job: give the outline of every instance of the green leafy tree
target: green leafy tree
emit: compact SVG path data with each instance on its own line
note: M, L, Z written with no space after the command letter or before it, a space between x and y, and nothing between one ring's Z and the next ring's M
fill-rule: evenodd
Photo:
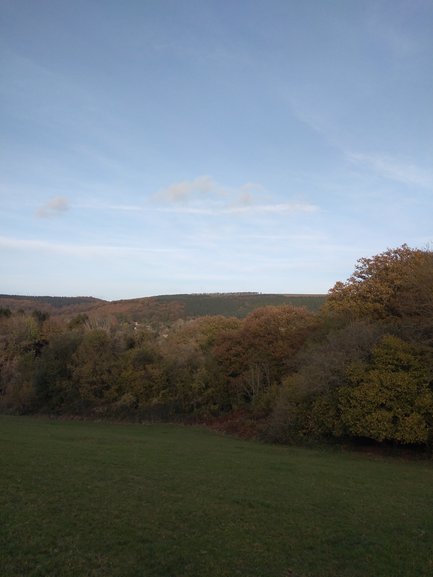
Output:
M160 356L154 343L148 341L139 343L125 350L119 358L119 373L118 384L116 388L116 398L112 407L113 412L122 416L138 417L143 416L161 416L161 407L164 403L164 394L166 390Z
M5 318L10 318L12 315L10 308L6 307L0 307L0 318L4 317Z
M432 439L433 429L433 386L431 364L431 359L424 357L426 352L394 336L386 335L373 350L371 362L353 366L349 373L350 385L339 389L338 401L342 419L346 429L352 436L365 437L380 441L388 440L404 444L426 444Z
M35 411L36 393L34 383L34 378L37 362L34 352L28 351L10 358L3 364L1 373L0 384L0 410L7 412L22 414Z
M48 345L43 348L36 368L35 377L35 391L39 410L59 413L63 411L69 412L74 406L78 399L78 392L71 386L72 376L72 359L80 344L82 337L79 333L66 332L51 335Z

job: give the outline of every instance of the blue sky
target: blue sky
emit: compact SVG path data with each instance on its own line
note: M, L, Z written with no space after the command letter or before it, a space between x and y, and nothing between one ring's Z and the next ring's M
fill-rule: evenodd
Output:
M0 0L0 149L0 293L42 295L92 295L110 300L171 293L250 291L286 293L322 293L351 274L356 260L405 243L422 248L433 241L433 2L429 0L235 0L74 0Z

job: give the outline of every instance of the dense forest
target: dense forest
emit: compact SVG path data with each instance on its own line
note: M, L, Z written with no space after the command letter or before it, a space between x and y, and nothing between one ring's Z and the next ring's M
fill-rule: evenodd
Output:
M307 309L305 299L262 306L261 295L254 295L257 304L237 315L240 306L211 315L202 316L213 297L221 305L216 296L203 295L194 312L185 294L172 301L159 297L158 306L146 312L120 301L103 315L93 315L78 310L68 315L53 315L42 307L31 311L0 307L0 411L21 414L35 413L135 420L162 419L207 423L276 442L296 443L311 440L361 440L427 447L433 446L433 252L402 246L358 261L352 276L345 282L337 282L325 299L318 295L314 305ZM244 302L248 295L238 295L238 304ZM88 307L89 301L68 304ZM106 307L99 302L91 305Z
M107 301L90 297L66 297L7 295L0 295L0 309L8 309L12 312L31 312L38 310L48 313L52 316L72 317L78 313L85 312L94 317L113 316L120 320L138 321L159 323L170 322L180 319L185 320L202 316L212 316L216 315L231 316L242 318L260 306L291 304L295 306L304 306L311 310L317 311L324 302L326 295L296 295L251 293L213 293L191 294L165 295L113 301Z

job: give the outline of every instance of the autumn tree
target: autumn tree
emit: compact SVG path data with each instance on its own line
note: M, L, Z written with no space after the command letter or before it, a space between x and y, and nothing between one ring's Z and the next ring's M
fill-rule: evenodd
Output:
M4 317L1 322L0 373L0 409L13 412L27 412L33 410L35 401L34 374L38 356L42 345L40 338L40 327L33 317L21 314Z
M397 324L412 335L433 342L433 254L431 250L412 249L405 244L395 249L391 249L370 258L360 258L352 275L346 282L337 282L330 291L325 307L325 312L331 317L343 319L366 319Z
M377 325L363 321L351 321L347 326L327 332L318 342L308 342L297 358L297 370L285 379L274 404L267 435L271 440L283 442L294 441L308 437L329 436L336 437L344 435L338 403L338 391L340 387L350 384L349 371L354 364L364 363L370 358L372 350L384 333L384 329Z
M215 345L215 354L220 367L229 383L238 394L238 398L248 402L256 400L267 390L281 382L282 378L293 370L295 357L297 353L317 326L318 322L315 315L306 309L285 305L281 306L269 306L258 309L246 317L239 329L229 335L223 334Z
M415 361L405 369L396 370L394 366L379 363L380 351L388 346L397 360L406 348L424 349L426 358L431 354L433 342L433 253L429 250L413 249L403 245L372 257L359 259L352 276L344 283L338 281L331 290L323 311L327 331L320 342L313 345L306 351L297 374L287 380L275 405L270 425L270 436L280 440L314 436L349 437L365 437L377 440L393 440L401 443L424 442L430 425L428 411L421 414L413 409L414 398L419 399L418 392L429 385L427 375L420 380ZM405 401L410 412L408 416L402 413ZM383 337L382 349L378 344ZM363 376L355 371L356 366Z
M168 392L173 404L173 410L182 413L192 413L203 415L216 412L228 406L227 391L214 357L214 345L221 338L230 338L230 334L236 332L241 323L238 319L220 316L214 317L204 317L188 321L177 321L168 333L161 338L160 346L162 367L165 375Z
M36 367L35 366L34 385L38 410L60 413L64 411L68 412L75 406L79 397L78 391L71 386L74 365L73 359L82 339L82 334L69 331L51 334L48 345L43 348Z
M393 441L403 444L426 444L433 441L433 376L431 352L407 343L394 336L387 335L373 348L371 361L352 366L349 372L349 385L339 389L338 400L342 420L347 431L353 436L370 438L379 441Z
M118 351L116 342L107 331L100 329L94 329L85 333L78 347L72 357L69 367L71 374L71 386L79 399L76 410L91 410L97 408L101 410L112 402L118 378Z
M115 414L124 417L164 416L164 412L161 408L165 401L166 390L159 349L153 335L149 331L143 330L131 335L126 335L125 349L119 357L119 370L117 383L115 387L115 398L110 410Z

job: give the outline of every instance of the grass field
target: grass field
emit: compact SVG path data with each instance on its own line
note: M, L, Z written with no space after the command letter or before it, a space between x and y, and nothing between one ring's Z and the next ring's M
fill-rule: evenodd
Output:
M130 425L53 421L20 417L0 417L0 577L289 577L432 577L433 571L433 463L377 458L344 452L268 446L226 437L205 430L169 425Z

